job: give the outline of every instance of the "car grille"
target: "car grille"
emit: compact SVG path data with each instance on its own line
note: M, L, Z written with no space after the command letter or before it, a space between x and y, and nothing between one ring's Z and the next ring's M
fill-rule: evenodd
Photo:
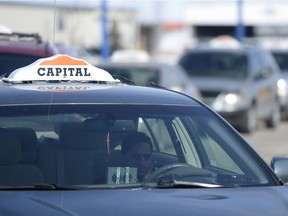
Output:
M217 96L222 92L218 91L201 91L202 96L203 98L203 102L208 105L211 105L214 101Z
M215 98L222 92L218 91L209 91L203 90L205 91L201 91L202 96L206 98L206 97L209 98Z

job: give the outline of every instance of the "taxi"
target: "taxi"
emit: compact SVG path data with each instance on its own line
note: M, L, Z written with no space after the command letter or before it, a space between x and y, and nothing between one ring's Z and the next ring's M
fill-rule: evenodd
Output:
M17 69L0 81L0 201L0 215L50 215L73 216L96 215L162 215L169 216L181 214L182 216L201 215L225 215L244 216L267 215L288 216L288 189L285 183L288 182L288 159L275 157L270 166L259 156L241 135L222 117L203 103L185 94L156 86L140 86L122 83L107 71L93 66L86 61L65 55L57 55L40 59L30 65Z

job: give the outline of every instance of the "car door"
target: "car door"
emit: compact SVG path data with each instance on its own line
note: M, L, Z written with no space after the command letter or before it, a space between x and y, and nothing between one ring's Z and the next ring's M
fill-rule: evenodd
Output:
M266 54L259 50L255 50L250 53L251 61L251 67L253 75L253 89L255 89L255 96L257 107L256 106L258 116L261 118L264 118L270 115L272 108L273 104L277 101L277 81L275 78L275 73L273 68L267 58Z

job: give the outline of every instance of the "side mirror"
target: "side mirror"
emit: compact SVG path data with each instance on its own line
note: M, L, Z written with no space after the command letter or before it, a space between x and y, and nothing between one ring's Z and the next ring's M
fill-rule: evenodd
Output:
M271 161L271 166L273 170L274 170L277 175L283 182L288 183L288 157L284 157L276 156L278 157L273 157Z

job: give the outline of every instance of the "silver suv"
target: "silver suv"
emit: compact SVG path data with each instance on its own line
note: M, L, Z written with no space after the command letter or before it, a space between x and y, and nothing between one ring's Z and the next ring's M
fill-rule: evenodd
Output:
M233 38L218 38L210 43L206 46L195 48L187 52L180 58L179 63L188 73L202 94L204 102L220 114L240 131L249 133L255 130L259 120L264 121L268 127L276 127L280 121L280 108L279 99L277 93L277 84L280 74L279 69L271 53L258 46L251 45L247 46L238 44Z

